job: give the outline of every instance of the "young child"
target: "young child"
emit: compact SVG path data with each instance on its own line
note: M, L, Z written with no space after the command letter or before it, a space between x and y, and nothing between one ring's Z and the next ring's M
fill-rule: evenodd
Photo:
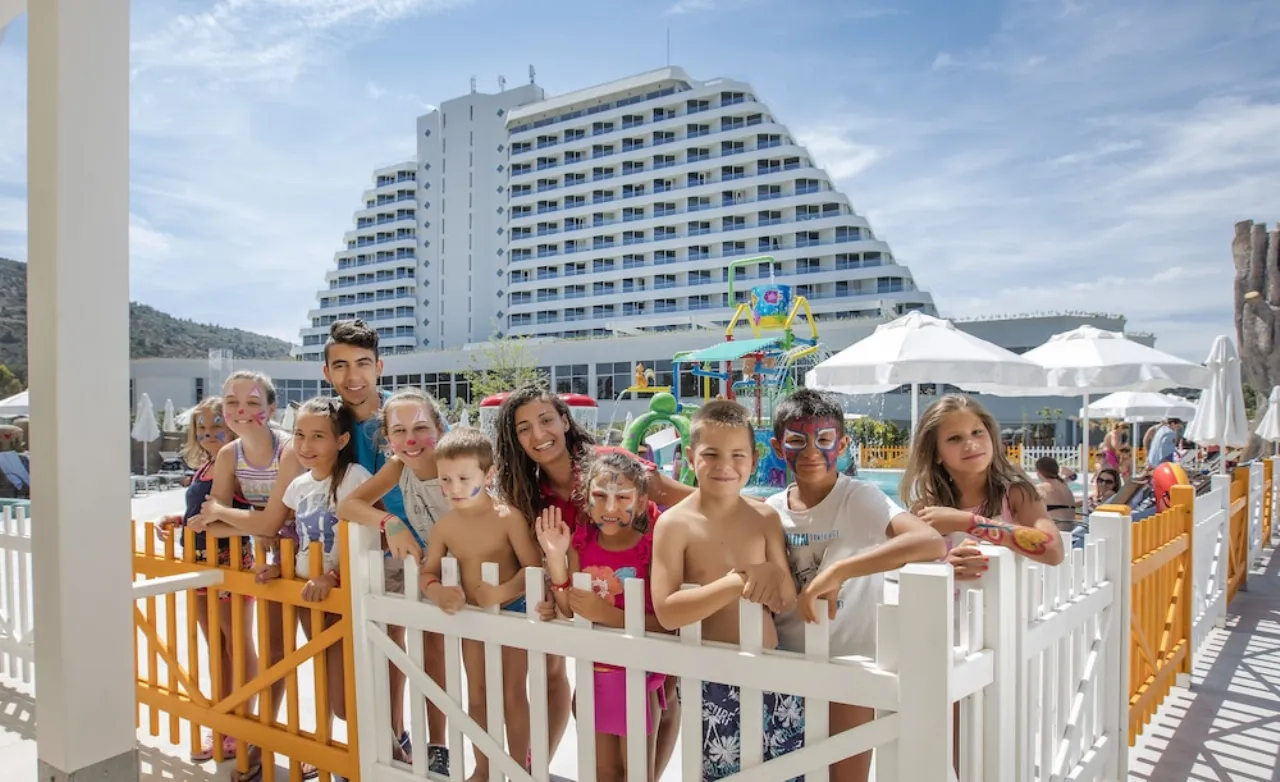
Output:
M987 560L975 542L995 543L1043 564L1056 565L1064 560L1061 537L1033 483L1008 461L995 419L979 403L963 395L948 395L932 403L921 417L914 436L902 482L902 497L915 514L947 538L947 561L954 566L956 580L970 580L980 577L987 567Z
M652 530L658 507L647 496L649 473L640 461L623 453L609 453L595 457L582 469L581 484L591 523L580 523L572 533L557 507L544 509L537 522L537 538L545 554L551 587L560 612L569 617L580 615L602 626L624 628L624 582L633 577L648 580L652 550ZM626 778L626 669L596 663L594 676L597 778L606 780ZM647 675L646 727L648 746L648 779L655 780L656 735L653 716L666 706L663 697L664 675L651 673ZM651 594L645 591L646 629L659 632L663 630L654 616ZM571 587L571 573L584 572L592 576L592 590L584 591Z
M497 504L486 490L494 476L492 445L481 431L470 427L455 429L441 438L436 447L436 462L442 489L452 508L435 526L428 539L426 561L419 583L424 595L447 613L455 613L467 602L483 608L499 605L506 611L525 612L525 568L540 566L541 557L524 516L506 506ZM502 680L507 743L511 754L527 767L530 747L530 717L526 688L527 662L524 652L518 648L502 647ZM463 656L468 682L468 713L479 725L488 726L483 643L463 640ZM441 583L442 559L447 555L457 559L461 586L447 587ZM478 782L489 779L489 760L477 750L475 771L469 779ZM499 586L484 583L481 577L482 563L491 562L499 565Z
M817 622L817 599L827 599L831 656L857 655L875 658L876 620L875 606L883 601L883 572L899 568L908 563L938 560L946 553L942 537L921 520L906 512L875 485L839 473L837 459L848 447L849 438L844 432L842 407L829 397L811 389L800 389L780 402L774 411L772 448L794 474L795 482L766 501L780 515L787 542L787 552L792 574L801 593L798 606L775 616L780 649L804 653L805 622ZM829 728L832 735L874 720L873 708L831 703ZM831 780L865 782L869 776L871 752L832 764Z
M381 436L386 439L392 453L377 473L342 501L338 509L340 517L354 522L380 528L385 534L388 551L385 567L386 588L390 593L399 594L404 590L404 559L410 557L420 562L432 530L450 509L439 484L435 447L446 426L435 400L425 392L415 388L397 390L384 404L379 413ZM428 702L428 769L431 773L449 775L445 715L435 706ZM443 637L438 634L425 632L424 671L442 687L445 681ZM407 519L376 507L394 488L401 494ZM408 755L406 733L398 748Z
M163 542L176 532L179 545L183 542L182 528L199 513L202 505L212 488L214 459L221 448L236 436L226 428L223 418L221 397L207 397L191 411L187 439L181 454L187 465L197 470L186 490L186 510L184 514L166 515L157 526L157 535ZM221 681L215 685L215 699L220 699L234 691L233 645L234 633L224 628L220 635ZM253 612L245 609L242 613L242 625L238 631L247 680L256 676L257 656L253 638ZM207 645L209 640L209 616L207 599L197 599L195 605L197 621ZM231 597L229 593L219 592L220 626L231 629L232 624ZM231 547L229 539L220 539L216 543L217 565L231 567ZM194 557L197 562L207 562L206 533L196 532L194 538ZM241 567L249 571L254 565L250 538L241 537ZM213 741L210 735L204 741L200 750L191 754L192 762L203 762L213 758ZM235 739L223 737L223 755L230 758L235 752ZM207 589L201 588L195 592L202 597L207 594ZM253 598L243 598L247 606Z
M735 402L713 401L700 408L691 421L690 448L698 489L663 514L655 527L651 588L656 616L663 627L671 631L699 621L706 640L737 644L739 640L739 600L744 598L762 605L766 650L777 646L777 635L771 613L783 612L795 605L796 591L788 566L782 526L777 511L763 503L749 501L739 494L755 470L754 432L747 411ZM703 780L716 780L739 771L740 695L736 687L705 681L702 686L703 710ZM764 693L764 756L767 760L798 749L803 744L803 705L800 697ZM682 590L683 584L698 584L697 588Z
M340 584L340 553L337 540L338 504L371 476L363 467L354 463L354 449L351 442L354 420L350 411L336 398L318 397L305 402L298 410L294 425L293 446L301 465L308 470L292 481L284 493L284 505L294 512L299 541L295 564L296 576L307 579L302 591L303 600L322 602L332 589ZM345 720L346 711L342 644L333 644L325 650L330 715ZM309 641L321 628L315 628L309 617L300 612L299 619ZM338 614L325 614L324 626L328 627L341 618ZM318 569L310 560L317 548L324 560Z

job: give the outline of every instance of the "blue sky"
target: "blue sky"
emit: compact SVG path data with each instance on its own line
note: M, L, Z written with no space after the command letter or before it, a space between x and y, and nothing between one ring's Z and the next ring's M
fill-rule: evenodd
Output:
M1166 349L1202 361L1215 334L1231 332L1231 227L1239 218L1280 221L1280 18L1267 0L1009 0L829 0L648 0L644 2L467 0L147 0L133 3L132 292L135 299L183 317L252 329L294 340L374 167L412 157L415 117L431 105L464 93L473 74L482 90L496 91L498 74L518 85L534 63L539 82L554 95L665 65L668 27L673 61L696 78L723 76L746 80L811 151L949 317L1069 310L1123 312L1134 330L1153 331ZM0 255L25 259L25 25L19 19L0 44Z

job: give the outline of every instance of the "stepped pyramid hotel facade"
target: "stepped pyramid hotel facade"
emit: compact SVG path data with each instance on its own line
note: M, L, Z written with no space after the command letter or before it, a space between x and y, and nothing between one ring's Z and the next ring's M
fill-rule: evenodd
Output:
M825 347L839 351L883 322L915 309L936 315L933 301L811 155L747 83L725 79L698 81L674 66L551 98L535 83L491 94L471 91L416 119L416 159L375 170L302 328L295 362L253 362L281 380L285 399L303 398L322 389L318 366L330 324L359 316L378 330L387 359L386 386L420 385L447 399L473 403L463 377L482 344L496 337L525 337L558 390L579 392L612 401L631 381L636 362L656 370L656 385L670 384L673 354L719 343L736 308L759 283L783 283L808 301ZM1122 320L1094 315L992 320L963 326L1011 349L1030 349L1053 333L1086 322L1121 330ZM183 404L206 392L211 379L199 380L205 362L135 361L135 388ZM731 301L729 264L767 254L773 261L737 265ZM618 413L640 410L644 402L624 402Z

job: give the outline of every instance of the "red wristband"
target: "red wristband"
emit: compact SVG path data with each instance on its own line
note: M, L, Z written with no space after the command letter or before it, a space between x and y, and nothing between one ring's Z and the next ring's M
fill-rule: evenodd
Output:
M559 583L551 583L550 588L555 592L561 592L568 591L571 587L571 578Z
M431 584L441 583L441 580L436 576L429 574L425 574L422 578L423 582L420 587L424 592Z
M392 520L396 520L398 518L392 513L388 512L382 518L379 523L379 527L381 532L385 533L387 524Z

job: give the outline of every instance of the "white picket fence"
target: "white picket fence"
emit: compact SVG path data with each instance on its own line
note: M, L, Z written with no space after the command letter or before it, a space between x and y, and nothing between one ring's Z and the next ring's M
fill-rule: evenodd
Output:
M1081 448L1068 446L1023 446L1021 453L1022 469L1027 472L1034 471L1035 463L1039 458L1047 456L1053 457L1064 471L1069 470L1080 472L1081 454Z
M963 583L958 602L950 568L939 564L910 565L902 570L897 605L878 605L878 659L828 658L826 623L806 627L806 655L762 650L762 615L758 605L742 604L739 647L701 642L699 624L671 636L644 632L642 581L628 579L626 631L594 627L587 621L541 623L534 612L545 591L541 570L527 570L527 614L516 615L466 608L453 617L408 595L384 593L376 536L363 529L349 538L365 555L352 557L353 610L362 778L370 782L424 777L425 753L416 753L413 769L392 762L386 664L399 666L408 676L415 746L425 741L425 698L447 714L453 779L463 779L464 740L489 755L493 774L516 780L548 780L546 656L573 657L577 677L577 780L595 780L593 661L628 669L628 725L643 726L643 672L650 671L681 677L682 702L680 779L702 778L701 681L713 681L742 687L742 736L762 735L761 688L805 697L805 748L763 763L760 743L742 742L740 780L827 779L827 764L874 749L876 782L1010 782L1035 779L1119 780L1126 770L1128 701L1114 694L1127 692L1129 518L1095 513L1092 540L1059 569L1028 566L1003 549L989 548L991 568L981 580ZM506 755L501 717L500 646L527 649L531 724L531 773ZM485 730L466 717L460 643L463 638L485 643L490 723ZM828 738L826 705L831 701L875 707L877 719L854 730ZM423 671L423 651L420 630L445 636L446 684L439 688ZM627 748L629 780L646 780L644 732L631 729ZM953 703L960 702L960 774L952 770ZM386 634L386 624L408 627L409 651L402 651ZM416 594L412 562L404 582ZM490 567L485 579L496 584L496 568Z
M34 674L34 642L31 519L27 516L26 507L5 505L0 510L0 673L26 683L32 682Z
M1192 616L1191 649L1193 656L1197 654L1213 629L1222 627L1225 621L1227 602L1227 559L1229 552L1230 476L1218 475L1211 477L1211 491L1196 497L1194 509L1194 525L1192 539Z
M1263 555L1264 543L1262 536L1262 517L1264 504L1273 500L1264 493L1264 464L1262 460L1255 460L1250 467L1248 507L1249 526L1248 531L1248 562L1250 567L1261 564Z

